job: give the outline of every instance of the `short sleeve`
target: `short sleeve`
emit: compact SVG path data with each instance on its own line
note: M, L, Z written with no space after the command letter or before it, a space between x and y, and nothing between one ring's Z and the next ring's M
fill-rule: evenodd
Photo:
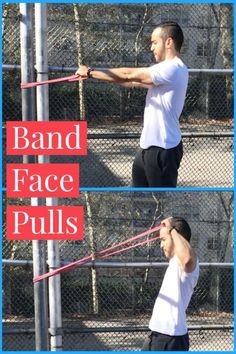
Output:
M176 67L172 61L163 61L163 62L156 64L150 67L149 68L150 75L153 82L155 86L162 85L170 84L171 82L172 84L175 79L176 69Z

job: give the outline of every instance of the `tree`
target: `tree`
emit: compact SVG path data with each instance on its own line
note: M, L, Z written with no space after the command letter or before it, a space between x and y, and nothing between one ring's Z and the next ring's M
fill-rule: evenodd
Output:
M232 69L233 65L233 28L232 24L233 8L233 4L220 4L220 22L221 40L221 44L223 59L224 69ZM227 106L228 116L233 117L233 77L227 75L225 83L226 90Z
M77 52L78 56L77 65L79 68L82 64L83 52L82 42L81 35L82 37L81 24L81 12L84 5L83 4L73 3L74 17L75 34L77 46ZM80 120L85 120L85 107L84 88L84 84L83 80L79 81L78 80L79 92L79 106Z

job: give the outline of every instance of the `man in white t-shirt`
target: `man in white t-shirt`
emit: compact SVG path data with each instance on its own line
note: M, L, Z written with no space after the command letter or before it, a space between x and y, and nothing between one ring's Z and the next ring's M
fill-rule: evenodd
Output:
M159 293L155 302L151 319L149 325L151 332L146 339L142 349L144 351L189 351L189 339L186 321L186 310L188 306L199 276L199 261L190 244L191 232L190 226L183 218L175 217L166 219L161 223L165 225L160 231L161 246L166 256L170 261L163 280Z
M179 25L175 22L170 21L159 24L152 33L151 38L151 50L153 53L157 64L150 67L136 68L90 68L86 66L81 66L76 73L85 78L92 78L118 84L127 87L140 87L148 89L144 113L144 121L143 128L140 140L140 148L137 153L133 164L132 175L134 187L176 187L177 183L178 170L183 153L182 143L179 122L179 118L183 108L185 99L188 81L188 70L186 66L180 58L180 51L183 41L183 32Z

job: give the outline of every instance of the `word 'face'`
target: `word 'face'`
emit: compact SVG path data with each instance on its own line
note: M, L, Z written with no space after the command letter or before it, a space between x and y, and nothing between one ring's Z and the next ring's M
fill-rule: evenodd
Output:
M13 197L11 198L22 197L79 197L79 164L7 164L7 197Z

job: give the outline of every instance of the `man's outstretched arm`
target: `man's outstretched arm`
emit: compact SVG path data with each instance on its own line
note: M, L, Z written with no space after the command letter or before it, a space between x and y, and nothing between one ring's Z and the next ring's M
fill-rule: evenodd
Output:
M123 85L124 83L126 87L143 87L148 88L154 86L148 68L94 68L90 73L89 77L100 80L118 84ZM89 67L85 66L81 66L75 73L83 77L88 77Z

